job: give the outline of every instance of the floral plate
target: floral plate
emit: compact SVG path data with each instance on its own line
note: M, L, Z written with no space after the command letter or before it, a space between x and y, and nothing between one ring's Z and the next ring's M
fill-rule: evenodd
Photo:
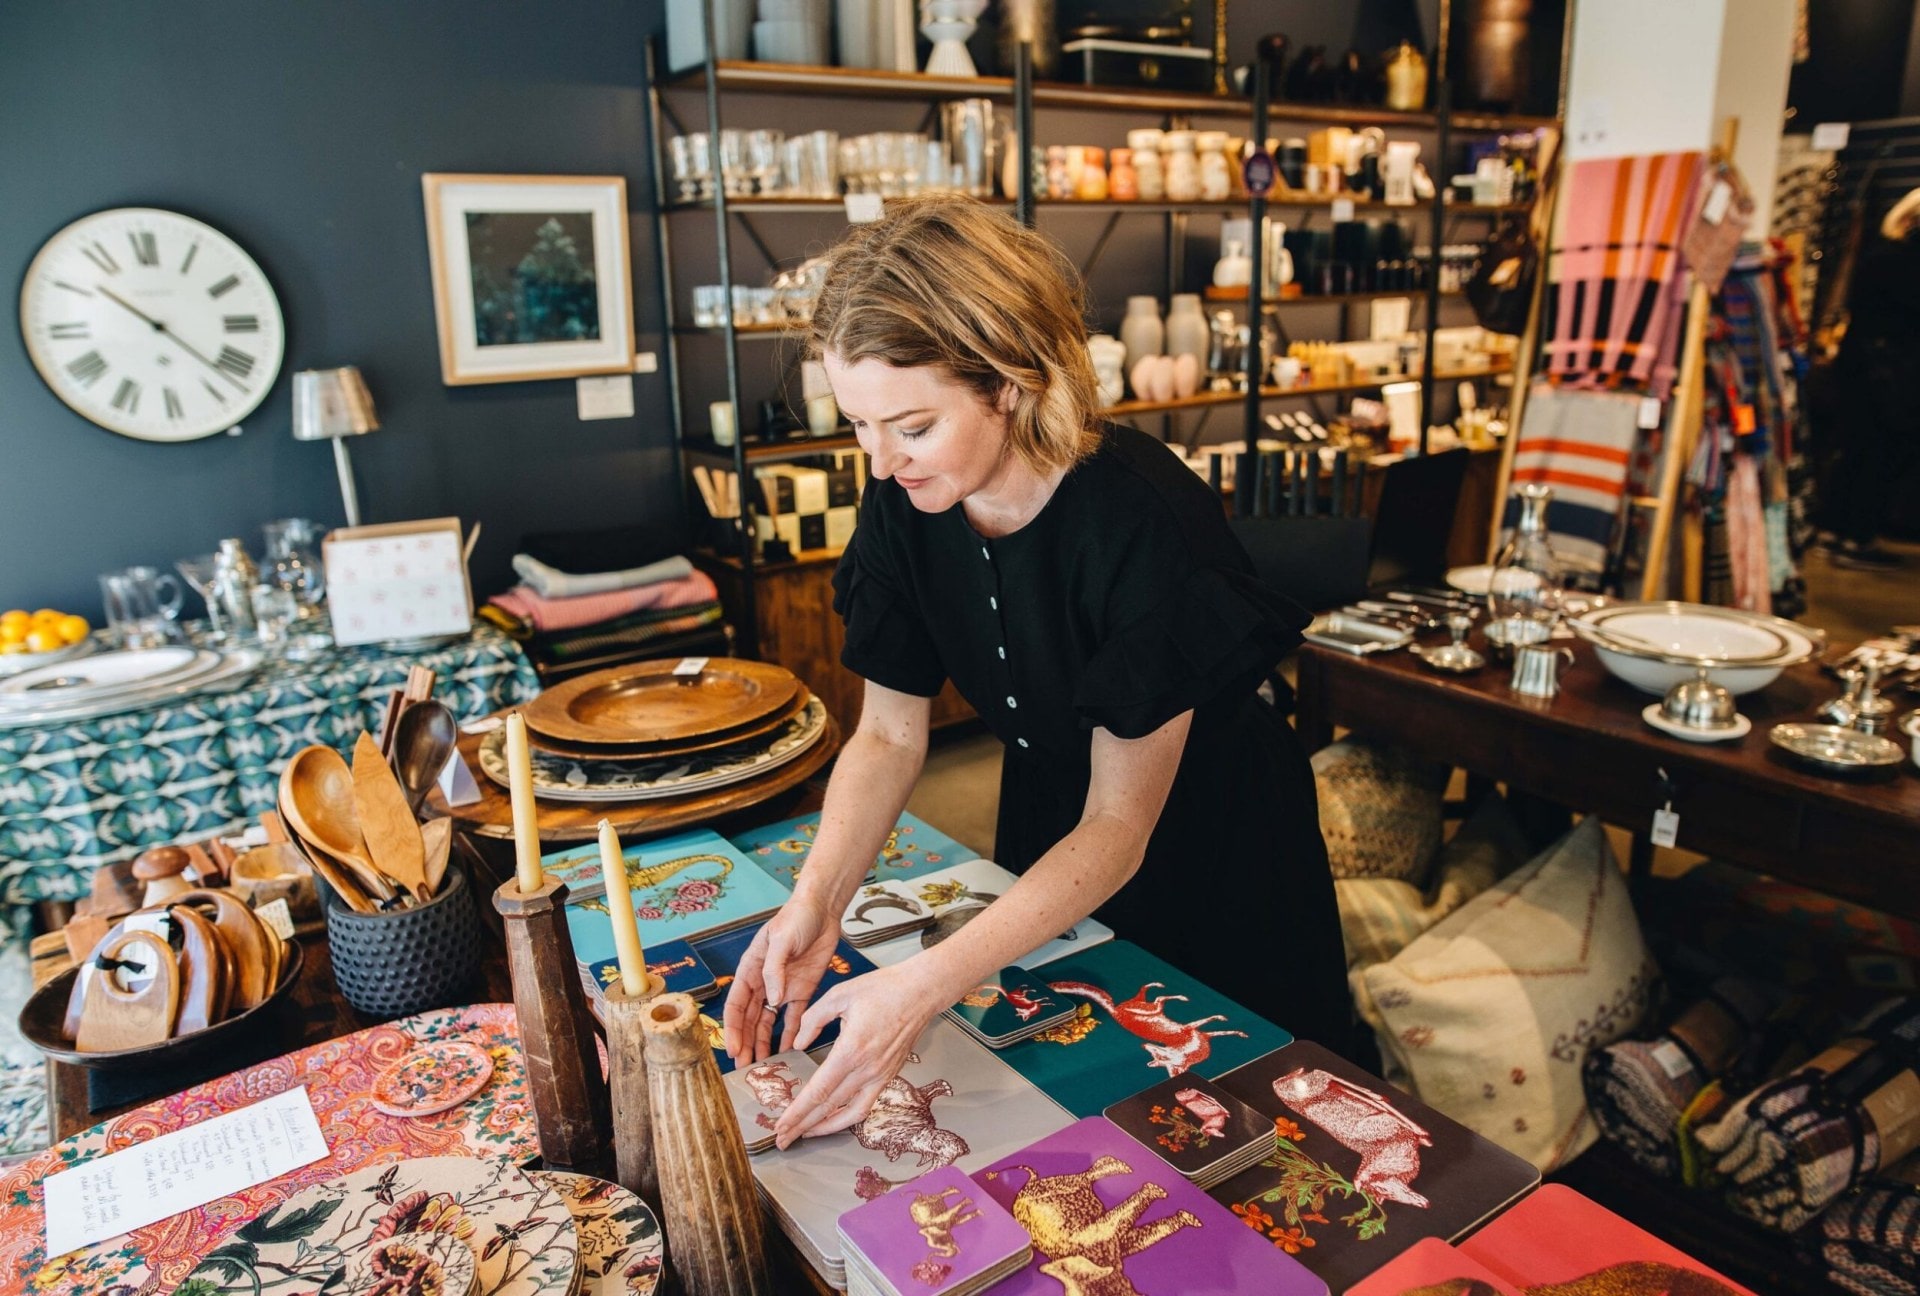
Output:
M274 1296L320 1290L370 1246L402 1233L444 1233L471 1246L476 1262L475 1296L567 1296L575 1287L578 1247L572 1216L552 1188L534 1182L505 1160L454 1156L404 1160L316 1184L244 1224L201 1261L175 1296L215 1296L220 1293Z
M655 1290L664 1266L664 1239L654 1214L640 1198L621 1186L589 1176L553 1171L532 1171L528 1177L554 1190L573 1214L582 1277L581 1296L647 1296Z
M636 761L585 761L533 749L531 760L535 797L564 801L627 801L686 795L752 779L799 757L826 732L826 705L817 697L775 733L704 752ZM503 729L487 734L478 753L483 772L500 786L509 786Z
M443 1112L467 1100L486 1086L494 1074L493 1060L486 1050L467 1041L449 1040L426 1044L381 1074L374 1083L370 1098L375 1107L392 1115L407 1117L425 1116Z

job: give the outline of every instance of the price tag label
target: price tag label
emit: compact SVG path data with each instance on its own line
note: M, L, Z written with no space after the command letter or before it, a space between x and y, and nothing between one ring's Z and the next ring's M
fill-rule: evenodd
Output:
M1811 145L1812 149L1838 151L1847 148L1850 138L1850 123L1821 123L1816 125L1813 131Z
M500 728L504 723L504 717L495 715L480 718L476 720L464 722L459 726L463 733L472 734L485 734Z
M287 899L280 898L256 909L254 915L284 939L294 938L295 930Z
M1702 208L1701 217L1707 224L1717 225L1724 219L1733 196L1732 186L1724 179L1716 182Z
M1642 398L1639 404L1637 426L1644 431L1659 428L1661 420L1661 401L1652 395Z
M1655 846L1669 848L1675 847L1677 843L1677 835L1680 817L1668 807L1654 811L1650 840Z
M1335 223L1354 220L1355 215L1355 204L1351 198L1340 198L1333 200L1331 206L1331 220Z
M681 660L674 668L673 675L685 677L698 676L707 666L709 659L705 657L689 657Z
M845 201L845 209L848 221L855 224L876 222L883 217L883 200L881 195L872 193L846 194Z

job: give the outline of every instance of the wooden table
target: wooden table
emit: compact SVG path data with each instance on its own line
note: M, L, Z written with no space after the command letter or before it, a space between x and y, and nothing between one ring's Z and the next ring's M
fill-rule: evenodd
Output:
M1813 722L1815 709L1840 690L1811 663L1789 669L1768 689L1738 698L1740 710L1754 722L1751 733L1734 743L1696 744L1665 736L1642 721L1641 710L1654 699L1606 673L1589 645L1577 642L1558 697L1541 702L1511 692L1508 669L1496 662L1469 676L1443 676L1403 651L1357 657L1309 644L1299 653L1298 730L1311 751L1329 743L1336 725L1578 810L1595 813L1635 834L1634 869L1643 873L1652 860L1647 837L1654 812L1669 800L1680 819L1677 845L1903 917L1920 920L1920 772L1906 762L1889 781L1857 782L1821 776L1795 764L1770 744L1767 733L1776 722Z

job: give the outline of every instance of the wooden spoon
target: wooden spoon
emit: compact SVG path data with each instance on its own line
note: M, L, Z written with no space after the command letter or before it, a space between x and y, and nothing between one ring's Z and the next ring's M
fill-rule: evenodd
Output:
M413 895L426 899L424 849L419 826L402 788L371 736L362 732L355 746L352 768L354 803L359 824L376 868Z
M422 825L421 832L425 854L425 883L428 896L437 894L444 879L450 856L452 828L452 819L443 817L429 821Z
M349 869L365 890L381 901L390 900L395 893L392 885L377 869L368 854L355 807L353 776L344 759L331 748L315 745L297 752L281 775L280 808L289 828L309 846L310 859L323 855Z
M304 838L299 838L296 843L308 865L340 898L342 902L355 912L369 914L378 912L378 906L368 897L355 880L322 851Z
M422 803L436 782L457 742L458 730L452 714L444 704L432 699L411 705L400 716L392 745L392 763L407 796L409 807L417 817Z

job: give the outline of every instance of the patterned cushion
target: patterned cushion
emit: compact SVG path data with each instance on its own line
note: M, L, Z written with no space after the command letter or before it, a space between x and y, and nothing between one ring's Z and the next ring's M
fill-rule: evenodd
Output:
M1422 887L1442 837L1442 794L1450 772L1445 767L1418 761L1396 750L1351 737L1321 750L1312 757L1318 791L1320 821L1334 878L1385 877Z
M1358 1009L1378 1034L1383 1053L1424 1101L1547 1171L1578 1155L1596 1139L1583 1094L1582 1065L1587 1051L1630 1032L1646 1009L1658 973L1644 942L1619 868L1597 817L1589 817L1543 854L1418 937L1392 960L1351 973Z
M1427 893L1397 878L1341 878L1334 882L1349 967L1364 967L1391 959L1418 936L1522 864L1527 856L1526 842L1501 797L1492 794L1442 849Z

